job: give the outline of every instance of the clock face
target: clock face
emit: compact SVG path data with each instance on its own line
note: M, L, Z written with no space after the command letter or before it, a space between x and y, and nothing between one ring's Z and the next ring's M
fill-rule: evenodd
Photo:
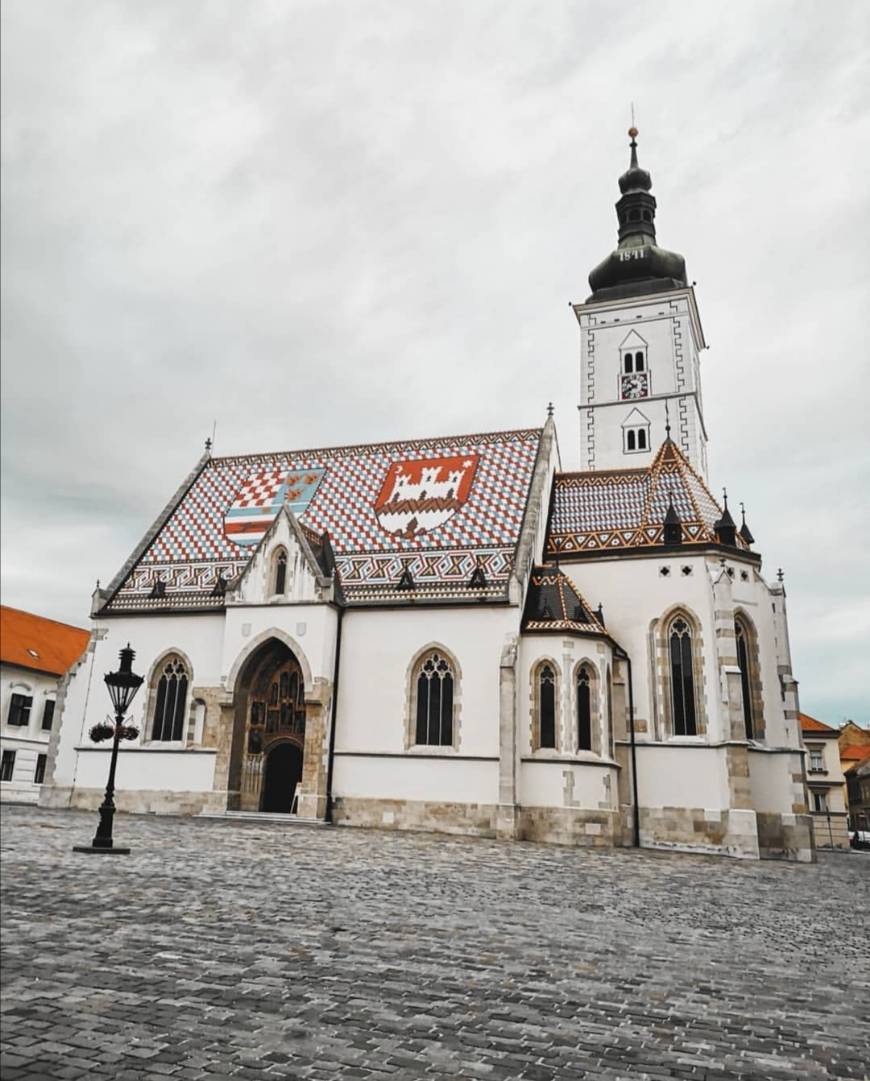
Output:
M621 397L624 399L635 399L647 397L649 392L648 383L648 373L644 372L630 374L623 374L621 377Z

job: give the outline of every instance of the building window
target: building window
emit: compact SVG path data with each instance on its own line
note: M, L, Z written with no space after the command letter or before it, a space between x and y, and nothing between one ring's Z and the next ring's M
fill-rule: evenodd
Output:
M810 772L825 772L823 756L823 748L816 746L808 747L810 757L809 768Z
M30 714L32 706L33 700L32 696L14 692L11 696L7 723L10 726L25 727L29 725Z
M151 739L157 741L182 741L189 677L186 666L179 657L173 655L166 658L158 668L159 676L156 688L156 694Z
M668 636L669 657L671 681L671 697L673 734L680 736L695 736L697 731L696 715L695 684L693 666L692 628L684 618L678 616L670 625Z
M578 669L576 685L577 703L578 738L578 750L593 750L592 725L591 676L588 667L584 664Z
M555 674L552 667L548 664L543 664L539 670L538 679L539 711L540 724L539 731L539 747L546 749L556 749L556 685Z
M282 595L286 592L287 563L287 552L283 548L278 550L274 558L273 594Z
M738 665L740 669L743 701L743 708L745 731L747 739L753 739L753 721L751 675L751 665L748 641L748 635L743 621L738 618L735 622L735 630Z
M51 699L47 699L44 704L41 725L42 731L50 731L52 727L55 708L55 700Z
M828 805L827 791L815 791L812 793L813 801L813 809L815 813L825 813L829 810Z
M45 770L46 768L47 754L38 754L34 774L34 783L40 785L44 782Z
M14 750L3 750L2 755L2 762L0 762L0 781L11 781L13 777L16 753Z
M629 453L649 450L648 428L645 424L644 426L630 427L624 429L625 443L625 451Z
M416 719L415 744L423 746L453 746L454 671L450 663L440 652L434 651L425 657L419 665L416 680Z

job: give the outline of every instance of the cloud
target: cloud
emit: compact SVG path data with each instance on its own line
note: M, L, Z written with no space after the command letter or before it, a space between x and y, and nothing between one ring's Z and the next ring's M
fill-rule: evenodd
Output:
M586 274L614 246L616 177L625 166L629 100L637 102L642 163L653 172L661 243L686 254L711 348L702 361L713 482L745 501L769 571L786 568L795 660L806 704L867 714L866 631L844 614L869 582L862 554L870 463L865 407L868 385L863 343L868 277L861 204L868 146L867 5L790 6L657 4L551 3L483 3L153 3L12 1L3 7L3 408L5 601L82 623L93 581L110 578L196 458L217 420L217 451L229 453L537 424L554 400L565 466L577 466L578 333L567 303L586 296ZM829 622L855 629L830 648Z

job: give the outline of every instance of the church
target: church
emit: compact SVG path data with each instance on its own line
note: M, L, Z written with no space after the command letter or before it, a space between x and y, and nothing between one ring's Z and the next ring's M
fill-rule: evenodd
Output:
M94 592L89 647L62 683L41 804L96 808L103 798L110 750L89 737L109 712L103 679L129 641L145 681L126 721L137 734L121 744L117 776L119 810L192 815L284 812L309 821L601 847L640 846L749 858L814 859L795 681L792 675L784 587L766 578L752 534L709 490L700 362L705 337L683 257L658 246L650 174L638 165L636 129L631 128L630 167L619 179L618 245L589 275L590 295L573 306L580 338L581 471L563 472L552 414L538 428L220 457L207 448L109 585Z

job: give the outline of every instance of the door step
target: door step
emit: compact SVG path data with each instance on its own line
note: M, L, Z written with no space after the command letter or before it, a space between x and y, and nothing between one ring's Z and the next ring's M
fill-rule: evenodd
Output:
M318 828L325 828L331 824L319 819L301 817L294 814L270 812L236 811L228 810L226 811L202 811L196 816L202 818L252 822L260 824L277 824Z

